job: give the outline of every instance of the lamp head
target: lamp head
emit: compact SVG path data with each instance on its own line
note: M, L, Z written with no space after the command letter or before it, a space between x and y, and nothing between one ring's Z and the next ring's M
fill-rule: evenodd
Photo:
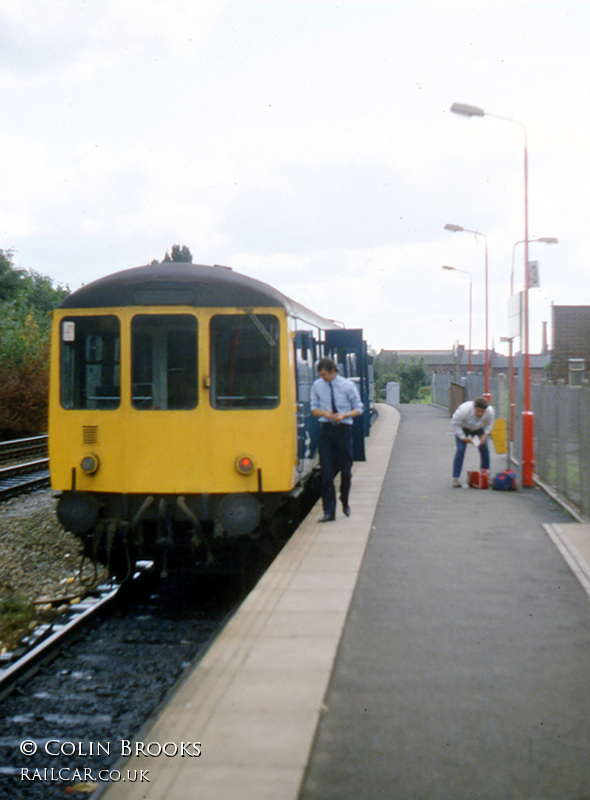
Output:
M536 242L548 244L557 244L559 240L557 238L553 237L540 237L535 240Z
M445 265L444 266L443 264L442 269L451 271L455 271L455 268L451 266Z
M463 232L465 229L461 226L453 224L444 224L444 229L449 231L456 232Z
M485 116L485 111L481 108L466 104L458 103L453 103L450 110L454 113L465 116L470 117L478 116L481 117Z

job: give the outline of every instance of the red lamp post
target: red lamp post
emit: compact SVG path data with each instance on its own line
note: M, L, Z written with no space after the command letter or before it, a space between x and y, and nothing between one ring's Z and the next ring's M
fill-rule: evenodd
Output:
M510 430L509 441L513 443L514 437L514 419L515 411L514 388L513 343L514 335L508 339L509 343L509 375L510 397ZM524 240L520 240L513 245L512 253L510 283L510 295L514 295L514 262L515 252L517 245L524 243ZM558 244L558 239L553 237L540 237L529 240L529 243Z
M454 102L450 111L469 118L487 116L516 124L520 126L524 134L524 240L524 325L524 406L522 414L522 456L521 460L522 478L522 485L531 488L534 484L534 415L530 407L531 376L530 369L529 334L529 272L528 265L529 261L528 252L529 239L528 232L528 159L527 132L525 127L520 121L492 114L478 107Z

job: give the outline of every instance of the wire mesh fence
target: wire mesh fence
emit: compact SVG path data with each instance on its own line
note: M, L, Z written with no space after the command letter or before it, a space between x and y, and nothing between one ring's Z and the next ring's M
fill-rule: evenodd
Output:
M531 404L535 417L535 471L539 478L584 514L590 517L590 389L586 386L570 386L562 384L541 383L531 386Z

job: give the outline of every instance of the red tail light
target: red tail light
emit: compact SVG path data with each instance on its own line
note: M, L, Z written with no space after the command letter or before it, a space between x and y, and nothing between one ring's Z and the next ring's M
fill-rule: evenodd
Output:
M255 467L253 459L249 456L245 455L241 455L236 461L236 468L239 473L245 475L251 474L254 470Z

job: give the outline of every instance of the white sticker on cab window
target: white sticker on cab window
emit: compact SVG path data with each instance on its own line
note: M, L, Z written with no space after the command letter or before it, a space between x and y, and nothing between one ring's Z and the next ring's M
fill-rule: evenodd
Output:
M75 322L71 321L67 321L63 323L62 336L64 342L73 342L75 339Z

